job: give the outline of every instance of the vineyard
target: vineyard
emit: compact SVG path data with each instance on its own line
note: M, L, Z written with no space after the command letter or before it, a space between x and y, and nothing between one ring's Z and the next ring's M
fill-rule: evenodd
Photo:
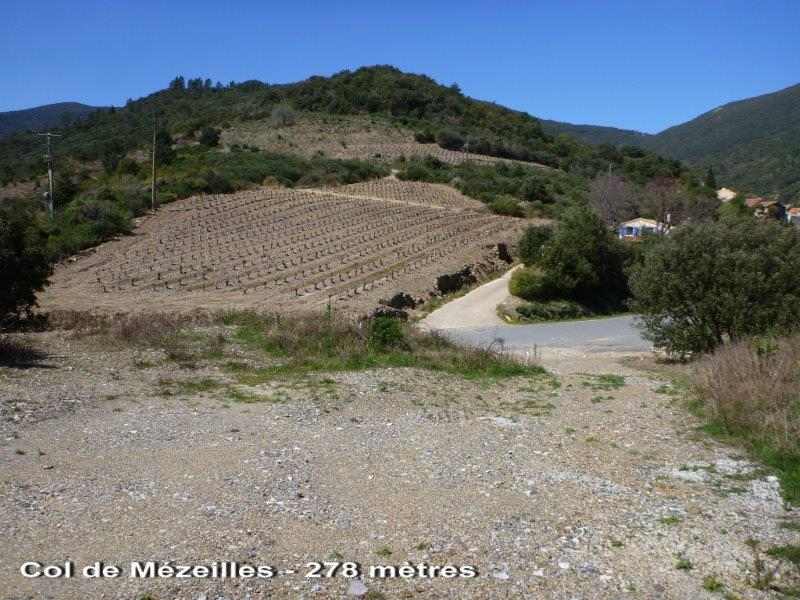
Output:
M438 276L459 272L468 265L476 278L501 265L504 254L497 244L514 242L525 222L479 211L479 205L449 189L443 194L439 186L390 180L329 190L259 189L227 195L196 196L167 205L155 214L141 219L133 235L106 243L59 266L41 301L42 308L111 311L247 308L284 312L319 309L331 302L337 310L355 314L368 312L382 300L401 292L424 299L436 290Z
M444 149L433 143L420 143L414 140L413 131L379 120L373 120L363 117L327 116L302 114L296 124L286 127L274 127L267 122L257 121L237 124L223 131L222 138L226 145L243 144L257 147L266 151L301 155L306 157L319 156L340 159L377 159L391 161L402 157L431 156L446 163L457 164L467 161L483 164L502 162L518 163L532 167L550 168L542 165L467 152Z
M338 189L352 195L365 196L376 198L393 200L416 204L434 206L456 210L460 209L487 212L488 209L484 203L466 196L451 186L413 181L403 181L390 177L343 186Z

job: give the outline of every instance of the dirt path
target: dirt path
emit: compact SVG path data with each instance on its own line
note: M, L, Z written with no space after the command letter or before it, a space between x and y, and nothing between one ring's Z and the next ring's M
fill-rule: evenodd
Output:
M509 296L508 284L514 269L511 269L501 277L480 286L462 297L454 299L426 316L418 325L424 330L442 330L466 328L482 328L506 324L497 314L496 309L499 304Z
M798 535L780 525L800 515L784 510L774 482L731 450L696 434L695 424L662 381L612 362L598 363L618 377L571 375L481 383L417 370L386 369L262 385L263 402L238 403L213 391L176 386L169 381L199 382L224 375L219 365L207 364L195 370L179 369L141 351L97 349L57 333L36 338L53 352L43 366L29 369L0 369L3 441L0 445L0 534L5 541L0 563L0 598L121 598L186 599L335 598L364 596L372 598L657 598L681 600L723 597L703 589L710 576L738 598L778 598L777 593L753 588L754 557L746 541L753 537L765 547L788 543ZM474 565L476 578L346 579L305 578L308 561L353 560L363 565ZM204 565L223 560L272 566L284 572L271 579L130 579L128 562L152 560ZM125 576L115 579L25 579L18 574L22 561L61 562L69 558L81 566L97 560L125 566Z

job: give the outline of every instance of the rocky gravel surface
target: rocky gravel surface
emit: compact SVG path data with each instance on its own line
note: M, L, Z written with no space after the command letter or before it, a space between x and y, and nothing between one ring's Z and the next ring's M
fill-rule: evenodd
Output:
M192 391L170 382L226 377L217 365L182 370L150 351L94 347L61 333L36 334L36 344L52 349L49 357L29 368L0 368L2 423L0 501L0 598L107 599L414 598L781 598L778 592L754 586L768 572L774 584L791 585L791 565L765 557L760 549L797 542L800 514L783 503L777 480L738 453L703 436L666 383L604 355L592 357L592 376L581 362L560 364L559 375L480 382L421 370L393 369L333 374L259 385L241 403L215 389ZM272 578L129 578L131 560L207 566L224 561L272 567ZM73 578L23 578L19 566L28 560L61 565L69 559L77 566ZM310 562L359 562L360 576L307 577ZM84 579L79 570L95 561L123 567L120 577ZM414 577L378 577L369 566L411 564ZM430 568L473 566L477 576L442 576L430 577ZM609 385L602 373L621 375L624 383Z

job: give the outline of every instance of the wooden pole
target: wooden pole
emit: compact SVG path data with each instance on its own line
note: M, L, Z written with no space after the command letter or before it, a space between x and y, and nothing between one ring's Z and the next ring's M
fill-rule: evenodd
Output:
M157 118L154 114L153 123L152 157L151 184L151 210L155 211L156 197L156 144L157 122Z

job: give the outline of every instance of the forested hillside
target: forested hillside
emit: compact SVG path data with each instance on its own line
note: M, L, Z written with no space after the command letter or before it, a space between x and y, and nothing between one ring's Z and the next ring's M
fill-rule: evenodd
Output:
M800 200L800 84L780 91L723 105L682 124L653 135L627 130L587 125L575 125L550 121L544 123L545 130L554 133L568 133L588 143L605 143L620 146L635 144L659 154L681 160L699 167L713 167L720 183L739 190L767 194L776 194L786 199Z
M19 131L31 131L42 130L55 127L63 127L83 118L98 108L75 102L64 102L41 106L29 109L14 111L0 112L0 139Z
M176 77L167 88L121 107L94 111L86 119L61 129L55 145L57 224L53 233L55 255L64 255L130 228L130 218L149 206L149 161L153 122L157 119L158 196L161 203L199 193L224 193L261 184L308 187L351 183L387 174L392 166L405 178L450 184L502 214L557 216L568 203L587 203L592 178L611 173L638 187L656 179L676 182L691 194L702 188L699 177L677 162L634 147L591 146L567 135L549 135L536 117L463 95L456 85L443 86L426 76L404 73L390 66L377 66L342 72L328 78L312 77L299 83L272 85L256 81L222 84L206 79ZM41 139L27 133L18 133L0 142L0 185L27 180L38 197L45 190L35 188L45 172ZM374 139L399 140L398 144L375 145Z

